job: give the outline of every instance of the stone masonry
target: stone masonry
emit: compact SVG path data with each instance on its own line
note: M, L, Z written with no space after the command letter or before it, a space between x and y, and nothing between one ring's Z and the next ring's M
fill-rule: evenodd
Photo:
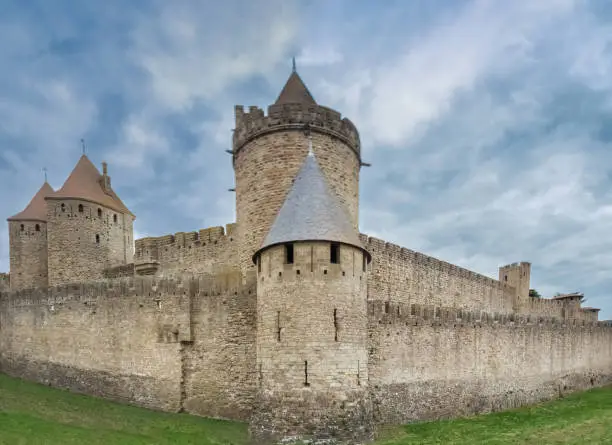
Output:
M357 128L337 111L318 105L295 70L274 104L266 109L236 106L232 156L236 182L236 222L225 226L133 240L134 217L112 188L106 163L99 172L83 155L62 187L55 192L46 182L23 211L9 218L10 274L0 274L0 372L80 392L155 409L249 422L254 445L314 440L355 445L373 440L378 425L447 418L501 410L559 397L567 393L612 382L612 324L598 321L598 309L581 307L582 294L563 294L550 299L529 297L531 263L523 262L501 266L497 280L359 232L359 173L362 166L360 140Z

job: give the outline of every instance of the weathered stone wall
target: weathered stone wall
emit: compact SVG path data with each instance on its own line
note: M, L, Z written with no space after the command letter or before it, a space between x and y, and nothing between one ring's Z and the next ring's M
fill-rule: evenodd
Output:
M548 318L460 311L453 309L379 301L369 301L369 374L376 421L383 423L404 423L417 420L446 418L505 409L554 398L564 393L612 382L612 328L602 323Z
M212 278L202 278L196 282L195 297L192 301L191 308L192 343L183 345L182 363L184 378L184 411L204 416L246 420L250 417L253 407L256 385L255 350L256 326L256 284L254 276L249 276L244 285L239 272L217 274Z
M47 224L40 221L9 221L9 234L10 268L12 277L11 284L13 290L38 287L46 287L48 282L47 239Z
M362 234L361 239L364 245L373 257L368 282L368 299L410 304L425 304L490 312L513 313L515 289L498 281L463 268L385 241Z
M68 283L84 282L102 279L104 275L103 271L108 268L133 262L133 217L87 201L72 199L47 199L49 285L53 286Z
M10 277L8 273L0 273L0 292L5 292L9 291L10 287Z
M189 326L182 296L176 283L168 282L155 283L142 279L53 287L48 290L13 292L0 296L0 370L5 373L77 391L154 408L175 411L179 410L181 377L179 337L174 334L175 329L182 336L189 337Z
M112 279L132 277L134 276L134 262L129 264L121 265L108 268L103 270L103 277L106 279Z
M0 372L89 394L168 411L186 411L197 414L246 420L252 408L255 354L255 291L242 286L242 275L238 272L231 275L193 279L173 280L141 277L80 285L65 285L43 290L32 290L0 294Z
M363 269L362 250L341 244L339 265L330 263L330 242L303 242L294 244L294 262L286 265L285 246L276 246L263 251L258 260L257 346L258 395L255 415L251 424L252 435L265 443L270 439L324 437L334 437L356 443L372 434L371 414L367 397L368 366L366 346L367 342L366 273Z
M228 224L225 230L221 226L204 229L194 232L180 232L173 235L167 235L159 237L149 237L136 240L134 260L137 268L139 264L159 263L158 273L166 276L188 274L215 274L234 269L238 266L238 253L239 245L236 235L236 224Z
M248 114L240 107L236 107L236 128L234 132L234 162L236 197L236 213L241 242L241 268L252 269L252 255L260 246L288 193L294 179L308 152L308 139L304 132L304 124L311 124L313 150L330 187L347 209L354 227L358 228L359 184L360 158L358 133L352 124L335 111L320 106L306 107L298 104L271 106L266 117L258 107L251 107Z

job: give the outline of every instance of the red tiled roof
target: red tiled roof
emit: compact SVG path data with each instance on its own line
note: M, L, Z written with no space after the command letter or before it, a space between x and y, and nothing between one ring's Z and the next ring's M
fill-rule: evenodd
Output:
M99 204L111 209L134 216L112 189L105 191L102 184L103 177L95 166L91 162L86 155L82 155L77 164L61 188L56 192L47 197L47 199L66 199L71 198L84 200Z
M296 71L293 71L277 99L275 103L276 105L280 104L297 103L312 105L316 105L315 101L308 89Z
M36 221L47 222L47 208L45 200L45 197L54 193L54 192L50 185L45 180L45 182L38 191L23 211L9 218L8 221Z

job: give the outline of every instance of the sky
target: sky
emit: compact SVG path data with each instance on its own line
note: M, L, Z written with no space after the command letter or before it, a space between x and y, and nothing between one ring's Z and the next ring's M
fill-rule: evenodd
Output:
M558 292L584 291L587 305L601 308L600 319L612 318L612 173L612 6L608 1L564 0L391 0L383 2L360 0L267 0L183 1L0 0L0 216L6 218L22 210L42 183L45 166L52 187L59 188L80 157L83 137L88 155L97 166L107 160L114 188L136 216L136 237L155 236L234 222L233 174L230 155L234 104L266 106L274 102L291 71L291 57L296 57L297 68L318 103L336 109L355 123L361 134L363 160L373 165L362 169L360 181L360 231L496 278L498 266L519 261L532 262L532 286L547 298ZM0 226L0 272L9 270L7 223Z

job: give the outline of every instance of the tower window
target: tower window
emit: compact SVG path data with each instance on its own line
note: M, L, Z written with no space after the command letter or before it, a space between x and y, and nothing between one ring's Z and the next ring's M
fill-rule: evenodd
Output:
M35 226L35 231L39 232L40 230L40 226L41 225L37 224Z
M21 224L20 226L20 230L23 231L24 231L25 227L24 228L24 224Z
M114 213L113 218L114 223L117 223L117 215L115 214Z
M96 234L95 239L97 244L101 243L100 242L100 235L98 234Z
M331 243L330 254L330 263L334 264L338 264L340 261L340 245L337 243Z
M294 245L291 243L287 243L289 244L285 244L285 259L286 264L293 264L294 260Z
M102 216L102 210L99 208L98 207L97 213L99 218L103 217Z
M362 259L362 268L363 272L366 272L367 264L367 259L365 254L363 254Z
M65 205L63 202L61 205L61 211L64 212L65 212Z
M259 255L257 259L258 273L261 273L261 255Z
M79 213L83 213L84 209L82 204L79 204L78 207L78 211Z

